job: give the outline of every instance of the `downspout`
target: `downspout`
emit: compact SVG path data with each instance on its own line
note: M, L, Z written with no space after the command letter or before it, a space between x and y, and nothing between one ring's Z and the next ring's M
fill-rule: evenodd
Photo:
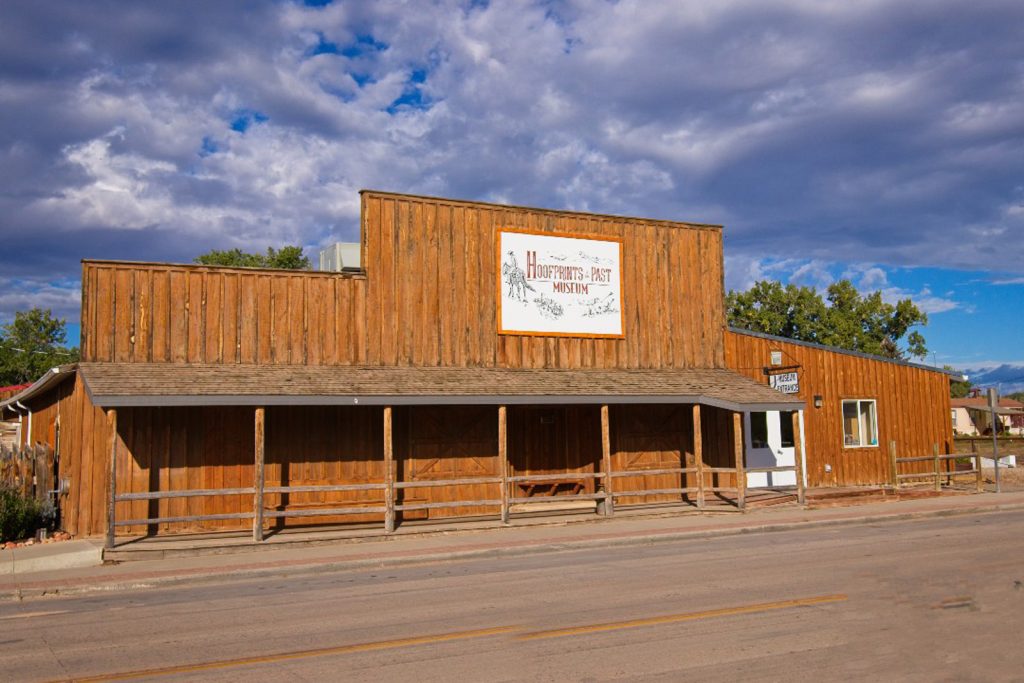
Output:
M27 411L28 416L27 431L26 438L28 441L23 445L32 445L28 442L30 442L32 438L32 410L24 405L19 401L15 401L16 405L20 408Z

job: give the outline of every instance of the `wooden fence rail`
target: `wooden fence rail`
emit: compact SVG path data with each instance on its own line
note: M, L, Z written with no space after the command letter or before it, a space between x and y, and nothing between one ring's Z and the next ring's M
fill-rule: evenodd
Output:
M925 456L897 457L896 441L890 441L889 445L891 485L896 489L912 485L903 483L913 480L931 479L935 491L941 491L943 478L945 478L947 486L951 486L953 477L969 475L975 475L975 487L977 492L981 492L983 488L983 481L981 463L981 454L976 452L972 457L957 453L949 454L940 454L938 444L933 444L933 454ZM945 470L940 466L944 462L953 461L970 457L974 461L974 467L969 470L961 470L951 469L947 466ZM900 465L927 462L932 463L932 467L929 471L923 472L901 473Z
M413 490L432 487L479 485L483 484L498 485L502 488L502 496L488 499L433 502L400 503L393 498L390 505L365 506L358 503L333 505L329 504L319 505L315 509L261 510L259 517L256 511L232 513L145 517L112 520L112 527L147 526L169 523L190 523L229 520L288 518L292 517L337 516L394 512L478 506L494 506L499 508L509 504L531 504L535 503L609 499L671 494L695 494L699 491L737 493L738 487L707 487L699 477L697 486L623 490L612 493L607 491L566 495L552 494L529 496L516 496L511 493L513 485L553 483L670 474L698 474L698 467L659 468L593 473L563 473L509 476L474 477L454 479L393 482L389 485L395 490ZM254 487L120 493L114 496L114 504L138 501L154 501L185 498L238 495L253 495L258 489ZM282 494L324 492L386 491L388 482L324 485L268 486L262 489L263 494ZM703 467L704 474L738 474L735 468Z

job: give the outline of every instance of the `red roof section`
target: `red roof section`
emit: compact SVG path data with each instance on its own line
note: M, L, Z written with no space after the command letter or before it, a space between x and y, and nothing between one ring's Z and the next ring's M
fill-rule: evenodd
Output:
M987 397L970 397L968 398L955 398L951 399L951 407L956 408L960 407L967 408L988 408L988 401ZM1000 397L998 405L1001 407L1012 408L1024 408L1024 403L1013 399Z

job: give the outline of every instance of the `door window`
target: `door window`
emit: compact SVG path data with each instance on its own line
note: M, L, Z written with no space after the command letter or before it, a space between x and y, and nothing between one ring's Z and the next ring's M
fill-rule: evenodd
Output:
M768 438L767 412L753 412L750 414L751 436L751 448L769 448Z
M786 448L791 448L795 445L793 425L793 412L780 412L780 425L781 447Z

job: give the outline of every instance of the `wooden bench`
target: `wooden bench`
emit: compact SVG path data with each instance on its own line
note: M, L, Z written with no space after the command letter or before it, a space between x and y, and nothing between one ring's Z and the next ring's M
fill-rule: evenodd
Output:
M543 495L546 497L554 497L560 487L571 487L570 495L576 495L583 492L585 484L585 480L575 479L556 479L554 480L524 481L516 482L525 492L525 497L532 497L536 491L548 490Z

